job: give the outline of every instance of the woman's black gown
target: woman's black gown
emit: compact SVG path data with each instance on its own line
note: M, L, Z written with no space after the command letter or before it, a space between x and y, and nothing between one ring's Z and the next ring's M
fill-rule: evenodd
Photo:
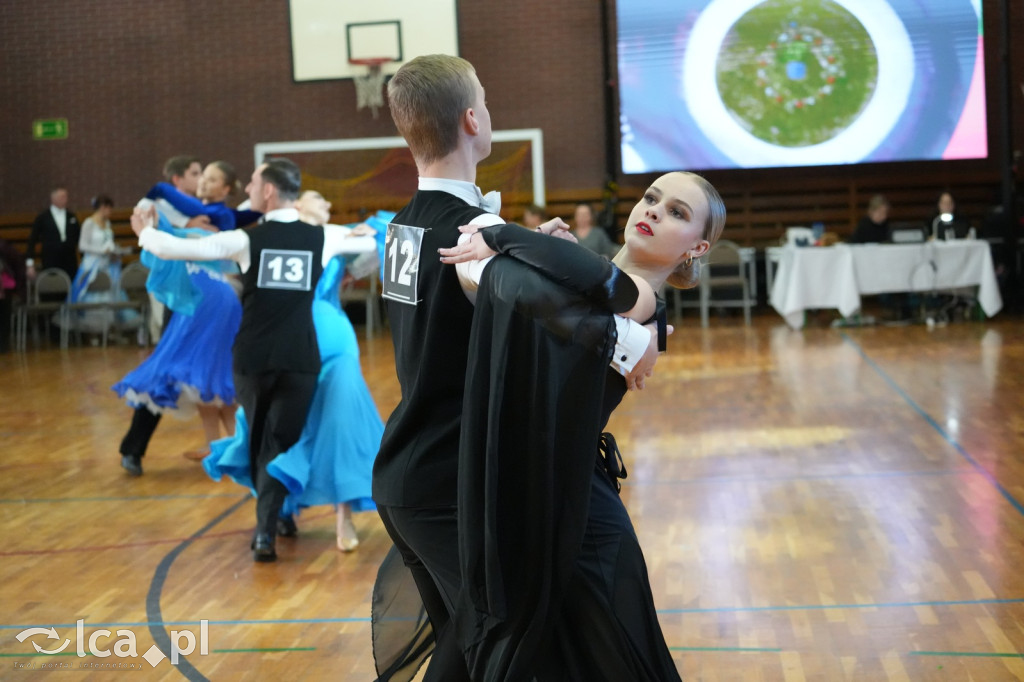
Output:
M618 495L616 474L625 475L612 436L601 432L626 391L625 379L608 367L614 347L614 323L609 309L624 311L622 297L629 289L600 257L581 256L552 239L539 257L536 247L520 249L524 236L508 229L484 231L491 246L516 258L497 258L484 269L477 297L466 386L459 475L460 557L464 586L452 620L473 681L659 681L680 679L657 618L643 556L629 517ZM420 615L398 560L387 558L374 593L374 646L381 680L410 680L430 650L429 624ZM549 270L554 259L568 273L559 285L517 257Z

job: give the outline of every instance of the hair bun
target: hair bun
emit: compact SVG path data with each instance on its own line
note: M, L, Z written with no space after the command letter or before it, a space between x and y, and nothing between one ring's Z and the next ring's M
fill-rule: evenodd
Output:
M701 263L699 259L692 259L688 265L685 260L670 274L666 281L671 286L678 289L690 289L695 287L699 284L701 271Z

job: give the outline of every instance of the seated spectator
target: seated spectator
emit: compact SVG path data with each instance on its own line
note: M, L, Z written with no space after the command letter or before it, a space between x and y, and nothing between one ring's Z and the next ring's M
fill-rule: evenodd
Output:
M940 195L936 205L937 209L926 224L928 236L933 239L961 239L966 238L970 227L969 221L959 214L956 208L956 203L950 192L946 191Z
M11 334L11 321L14 297L24 298L26 290L26 269L24 256L11 244L0 237L0 353L6 353L9 349L9 341Z
M547 213L545 209L535 204L531 204L524 208L523 220L522 224L531 229L535 229L547 220Z
M883 195L879 194L872 197L868 204L866 216L860 220L850 240L851 243L879 243L887 241L889 234L889 225L888 218L890 203Z
M614 257L619 250L620 246L611 241L606 232L599 227L595 226L593 209L588 203L578 203L575 209L574 217L573 232L579 243L592 251L610 259Z

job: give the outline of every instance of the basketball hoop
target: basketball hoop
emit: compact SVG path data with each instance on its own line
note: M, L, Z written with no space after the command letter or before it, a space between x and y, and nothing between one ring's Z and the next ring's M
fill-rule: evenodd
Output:
M383 86L385 75L382 70L382 65L394 60L390 58L363 58L361 59L350 59L349 63L354 66L362 66L367 67L367 73L353 76L357 98L357 111L370 106L374 118L377 118L377 111L384 103L384 95Z

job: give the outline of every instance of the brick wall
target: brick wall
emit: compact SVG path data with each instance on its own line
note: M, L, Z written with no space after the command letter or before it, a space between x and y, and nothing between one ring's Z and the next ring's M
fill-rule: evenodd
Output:
M112 194L119 206L131 204L158 177L163 160L176 153L192 152L207 160L222 158L234 163L245 178L251 170L253 144L264 141L396 135L386 110L375 121L366 110L357 112L352 81L292 82L287 0L248 0L244 3L142 2L131 0L0 2L0 93L0 214L40 210L46 205L48 188L57 182L68 185L73 206L84 209L90 196L102 191ZM591 191L603 185L606 164L601 8L597 0L460 0L459 15L462 54L475 64L486 90L494 128L541 127L545 134L548 189ZM741 187L769 178L799 183L802 178L821 177L822 171L793 169L712 174L714 182ZM915 172L916 164L902 164L894 168L848 167L825 171L839 185L866 179L898 179ZM1024 100L1018 84L1024 77L1024 45L1018 41L1012 52L1015 147L1024 146ZM71 132L68 140L40 142L31 140L31 121L48 117L67 117ZM991 162L950 164L941 171L953 187L958 179L994 170ZM989 37L997 39L998 1L985 0ZM1024 25L1024 7L1012 1L1015 25ZM995 77L998 54L989 50L989 78ZM625 178L623 185L643 185L645 178Z

